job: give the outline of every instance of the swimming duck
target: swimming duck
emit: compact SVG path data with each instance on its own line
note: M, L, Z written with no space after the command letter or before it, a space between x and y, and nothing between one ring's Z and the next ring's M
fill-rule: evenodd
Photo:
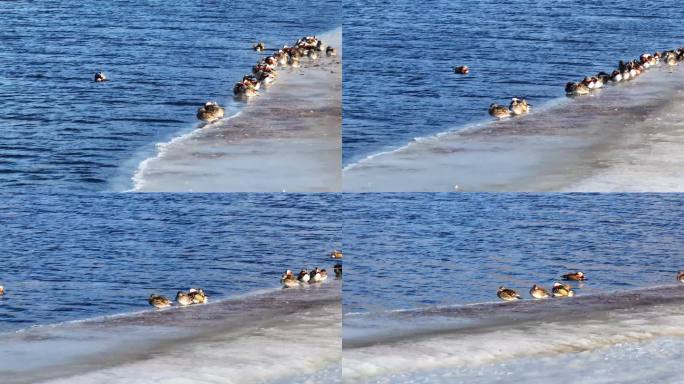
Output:
M336 49L334 47L330 46L329 45L326 49L326 56L329 57L336 56Z
M677 275L677 280L682 283L684 283L684 271L679 271ZM2 294L3 290L0 289L0 295ZM0 288L2 288L1 286Z
M208 299L207 295L205 293L202 288L196 289L198 288L190 288L188 292L188 295L190 299L191 299L193 304L203 304L207 303Z
M164 308L169 307L172 305L170 300L164 296L153 294L152 293L148 299L148 303L156 308Z
M556 282L554 284L552 289L553 297L570 297L574 296L574 292L569 285L567 285Z
M326 280L328 276L326 269L320 269L319 272L320 277L321 277L320 281L322 282Z
M265 50L265 45L263 42L259 42L253 45L253 47L254 51L261 52Z
M489 110L489 114L493 117L500 119L508 117L511 115L511 111L507 108L504 106L499 105L495 103L494 103L490 105Z
M337 250L332 250L330 254L332 259L341 259L343 258L343 254L341 251Z
M499 298L505 301L512 301L521 299L521 296L514 290L506 288L502 286L498 289L497 295Z
M464 74L464 75L469 73L469 67L465 65L463 65L454 68L454 72L458 74Z
M334 265L334 271L336 278L341 278L342 276L342 264L338 263Z
M0 296L3 296L5 292L5 290L3 286L0 286Z
M509 108L510 112L514 115L519 115L523 114L528 113L529 109L529 105L527 103L525 99L512 98L512 100L509 106Z
M197 118L203 121L212 122L221 119L224 115L224 109L219 106L215 101L207 101L205 105L199 108L197 112Z
M190 305L193 304L193 300L190 296L190 295L181 291L178 291L176 297L176 301L179 305L184 306Z
M104 73L102 72L96 72L94 76L94 81L97 82L104 82L108 80Z
M581 281L586 280L586 277L583 272L577 271L579 272L570 273L562 275L563 280L576 281Z
M292 273L290 270L287 270L281 277L280 281L284 288L288 288L299 287L300 285L299 281L297 279Z
M548 291L542 287L539 286L535 284L530 290L530 294L533 298L538 299L542 299L550 297L550 295Z
M568 82L566 85L565 90L567 94L576 96L589 94L590 92L590 88L581 82L579 83Z
M310 279L309 271L306 269L302 269L299 274L297 278L297 280L303 283L308 283Z

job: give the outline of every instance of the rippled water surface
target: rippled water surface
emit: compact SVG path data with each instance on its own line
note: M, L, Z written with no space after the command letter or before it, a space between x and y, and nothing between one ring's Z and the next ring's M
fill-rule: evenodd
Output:
M680 2L668 1L635 4L627 2L597 1L587 2L527 1L482 1L467 3L440 0L422 6L406 0L368 2L354 0L344 2L344 31L346 52L344 70L343 162L347 166L371 155L403 146L414 138L462 128L489 119L487 108L492 102L505 103L513 96L524 96L536 107L564 96L563 84L568 81L613 68L619 60L638 57L641 53L678 47L683 44L679 26L684 8ZM468 76L453 75L453 67L465 64L472 68Z
M583 270L588 276L588 281L576 287L578 296L676 283L676 272L684 267L682 222L684 218L684 201L679 195L657 194L597 194L593 195L531 194L365 194L355 198L345 198L345 214L343 240L348 257L343 299L345 313L373 313L391 310L498 301L496 290L501 285L517 289L526 298L532 284L540 284L548 288L566 271Z
M330 268L329 250L339 246L340 224L336 221L338 196L330 194L312 195L286 195L204 194L177 195L159 194L14 195L2 194L0 212L3 234L0 238L0 252L4 260L0 275L0 284L5 286L6 294L0 298L0 332L19 329L34 325L59 322L149 309L146 298L153 292L173 297L176 291L194 286L203 287L213 300L278 287L282 269L320 266Z
M302 36L324 32L342 24L339 1L286 1L273 2L149 2L34 2L24 1L0 2L0 94L2 98L0 105L0 187L46 185L73 190L126 190L132 187L131 178L139 162L155 153L154 144L193 130L196 107L210 98L227 105L227 116L236 113L242 105L232 101L232 84L248 71L259 57L250 47L256 40L262 40L270 47L290 42ZM100 84L92 83L92 77L95 71L104 71L111 81Z

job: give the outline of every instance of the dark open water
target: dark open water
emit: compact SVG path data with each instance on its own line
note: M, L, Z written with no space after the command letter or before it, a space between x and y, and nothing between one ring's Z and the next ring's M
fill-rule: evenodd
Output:
M132 187L131 177L141 161L155 154L155 144L192 130L196 123L196 108L210 98L227 105L226 116L237 113L241 105L232 101L232 85L251 69L259 56L250 49L255 41L262 40L270 47L290 42L302 36L331 30L341 24L340 4L336 1L287 1L256 3L244 1L202 2L142 2L132 1L98 2L52 1L48 2L0 1L0 136L0 188L17 186L32 187L43 185L71 190L126 190ZM92 76L97 71L105 71L111 81L103 84L92 83Z
M0 284L5 286L6 294L0 298L0 333L32 326L150 309L145 299L153 292L175 297L176 292L194 286L203 287L213 300L279 287L280 274L287 268L320 267L331 269L329 250L340 247L337 196L330 194L311 195L203 194L88 194L22 195L1 194L0 221L3 227L0 245L3 262L0 272Z
M548 288L567 271L582 270L590 279L581 287L577 286L577 296L676 283L676 272L684 267L684 201L679 195L667 194L417 194L365 194L345 199L343 240L348 258L343 300L345 312L370 312L498 301L496 290L501 284L516 289L527 298L530 286L536 283Z
M344 68L343 164L347 166L371 155L401 147L413 139L461 128L490 119L486 110L492 102L505 103L515 96L524 96L536 107L564 97L564 83L616 67L618 60L635 58L644 52L674 48L684 45L680 26L684 8L681 3L673 0L637 3L622 1L497 1L489 0L466 3L442 0L421 4L411 1L352 1L344 2L344 42L346 49ZM465 64L472 68L468 76L453 75L453 67Z

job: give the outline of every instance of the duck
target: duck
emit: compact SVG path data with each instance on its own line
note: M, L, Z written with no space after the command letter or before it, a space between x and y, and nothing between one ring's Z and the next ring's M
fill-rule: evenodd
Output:
M148 299L148 303L158 309L170 307L172 305L171 300L163 296L154 294L151 294L149 298Z
M463 66L458 66L454 68L454 72L458 74L462 74L464 75L469 73L469 67L465 65L461 65Z
M309 282L312 283L319 283L323 281L324 279L321 273L321 271L317 266L315 269L310 272L310 278ZM327 278L327 274L326 272L326 276Z
M108 80L106 76L103 72L96 72L94 76L94 82L104 82Z
M320 281L322 282L326 280L328 276L326 269L320 269L319 274L321 278Z
M261 52L265 50L265 45L263 42L259 42L253 45L253 49L254 51Z
M538 299L540 299L549 298L550 296L549 292L546 289L535 284L530 290L530 294L533 298Z
M220 119L224 116L224 109L219 106L215 101L208 101L203 106L198 109L197 114L197 119L208 122L213 122Z
M264 59L264 64L269 67L273 69L275 68L275 67L278 63L277 58L272 56L270 56Z
M332 251L331 250L330 257L334 259L341 259L343 258L343 254L342 251L336 250L336 249Z
M274 67L264 63L258 63L258 64L252 67L252 73L257 76L262 73L266 72L270 72L274 71Z
M256 77L252 75L246 75L244 76L243 77L242 82L245 86L249 87L253 87L256 91L260 88L260 84Z
M662 57L662 56L661 52L657 51L655 53L654 51L653 57L656 63L659 63Z
M262 73L257 77L262 84L264 85L268 85L272 83L276 80L276 76L275 73L271 72L264 72L266 73Z
M303 283L308 283L310 279L309 271L306 269L302 269L299 274L297 278L297 280Z
M523 98L521 101L521 105L522 103L524 113L528 113L530 109L531 105Z
M326 49L326 56L329 57L336 56L337 53L335 48L331 46L328 46Z
M319 43L319 40L315 37L317 36L306 36L297 41L297 45L308 49L313 49L317 47Z
M524 114L529 112L529 106L526 101L525 99L512 98L512 100L509 106L510 111L514 115L519 115Z
M603 87L608 81L610 76L606 73L605 72L601 72L595 76L595 89L598 89Z
M307 55L307 49L302 46L298 46L295 51L298 57L303 57Z
M508 117L511 115L511 111L507 108L504 106L499 105L495 103L494 103L490 105L489 110L489 114L493 117L500 119Z
M684 283L684 271L679 271L677 274L677 280L682 283ZM1 288L0 290L0 295L2 294L3 290Z
M497 296L501 299L505 301L510 301L519 300L522 298L521 297L515 290L506 288L502 286L500 286L497 292Z
M342 276L343 271L342 270L342 264L340 263L338 263L334 265L334 271L336 278L341 278Z
M194 288L190 288L188 292L188 295L190 299L191 299L193 304L204 304L208 302L208 298L203 289L199 288L200 289Z
M179 305L184 306L190 305L193 304L193 300L190 296L190 295L182 291L178 291L176 297L176 301Z
M286 270L286 272L281 276L281 280L280 281L283 286L283 288L291 288L298 287L301 285L300 284L296 277L292 274L291 270Z
M586 277L584 273L580 271L575 272L562 275L563 280L574 281L582 281L586 280Z
M586 77L582 80L581 84L585 84L584 85L591 90L592 89L596 88L596 78L594 77Z
M640 71L639 71L635 68L631 68L629 71L630 75L630 79L633 79L640 75Z
M553 297L572 297L574 296L574 292L569 285L563 284L556 282L553 286L552 291Z
M619 82L623 80L622 73L618 70L614 70L611 75L610 79L614 82Z
M4 286L1 286L0 284L0 296L3 296L5 292Z
M236 83L233 89L233 92L236 97L243 97L250 98L256 96L258 92L255 87L251 85L251 81L249 82L240 82Z
M677 58L675 52L671 51L668 51L665 55L664 60L665 58L665 63L670 66L678 65L677 64Z
M318 54L314 49L310 49L309 51L308 49L307 55L311 60L315 60L318 59L319 55Z
M299 68L301 66L299 57L291 55L288 59L288 63L291 67L295 68Z
M591 93L590 92L590 88L586 85L581 82L577 83L569 82L566 85L565 90L567 94L575 96L584 95Z

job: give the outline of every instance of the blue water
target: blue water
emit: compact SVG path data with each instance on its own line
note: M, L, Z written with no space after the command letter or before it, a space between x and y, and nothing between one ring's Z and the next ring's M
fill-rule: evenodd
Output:
M0 62L0 129L2 137L0 145L0 187L33 187L43 185L71 190L126 190L132 186L130 178L141 160L154 154L154 144L194 129L196 108L210 98L228 106L227 115L235 113L241 105L232 101L232 85L249 71L259 56L250 48L256 40L264 41L268 47L289 43L302 36L320 33L341 25L340 2L332 0L316 1L285 0L276 2L223 1L145 2L52 1L48 2L10 1L0 2ZM104 71L110 79L108 83L97 84L91 82L95 71Z
M0 284L6 287L6 295L0 298L0 332L19 329L34 325L60 322L149 309L146 299L153 292L173 297L177 291L195 286L204 288L212 300L278 287L280 275L285 268L320 267L332 269L329 250L340 247L340 224L337 219L339 196L331 194L296 195L240 194L90 194L0 195L0 221L3 229L0 238L0 253L4 260L0 272Z
M497 301L496 290L501 285L516 289L525 297L533 284L540 284L548 288L567 271L582 270L588 275L588 282L576 286L577 296L645 287L676 284L676 272L684 267L684 199L682 195L664 194L364 194L354 198L345 198L343 236L346 257L343 301L345 313L379 313L390 310L459 305Z
M403 146L414 138L462 128L470 124L488 120L487 108L492 102L507 103L513 96L524 96L536 107L564 96L564 83L616 67L619 60L635 58L644 52L675 48L682 45L680 25L684 4L673 0L637 4L611 1L529 1L516 0L505 2L489 0L468 3L440 0L423 5L406 0L368 2L353 0L344 2L344 69L343 164L348 165L373 154ZM453 74L453 66L466 64L472 69L468 76Z

